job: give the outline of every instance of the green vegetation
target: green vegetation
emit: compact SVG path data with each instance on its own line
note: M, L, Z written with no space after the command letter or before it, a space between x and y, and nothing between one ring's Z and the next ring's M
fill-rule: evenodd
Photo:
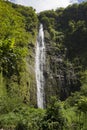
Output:
M79 5L75 4L64 9L64 8L57 9L56 11L52 10L42 12L37 15L32 7L26 7L8 2L9 1L0 0L0 129L3 128L3 130L87 130L87 66L87 44L86 46L87 38L87 2L83 3ZM44 73L46 79L45 84L46 104L46 108L45 110L34 108L37 107L36 100L36 87L34 67L35 47L36 40L38 28L38 24L39 22L43 23L45 35L46 53L46 69Z
M1 104L4 103L4 99L6 103L7 101L6 109L4 105L2 105L1 110L5 109L6 113L11 106L15 107L17 100L17 103L21 103L25 102L26 104L30 104L35 105L36 103L36 99L35 95L36 91L35 82L34 71L32 68L33 65L34 67L34 48L36 39L37 29L38 20L34 10L30 7L24 7L19 5L15 5L11 3L7 2L5 2L1 0L0 3L0 60L0 98ZM10 107L8 108L7 109L7 104ZM28 27L25 26L29 25L28 26ZM30 32L29 30L30 28ZM31 98L32 96L32 100Z
M30 7L25 7L18 5L13 4L8 2L5 2L2 0L0 2L0 60L1 58L0 65L0 91L3 92L4 95L2 96L10 97L11 99L14 95L14 99L15 98L19 97L20 98L22 102L26 102L26 103L30 104L31 97L33 97L34 102L32 100L31 102L32 106L36 101L34 100L36 97L34 96L36 92L35 82L34 71L32 68L33 65L34 67L34 48L36 39L37 29L38 20L36 15L34 9ZM34 95L32 95L32 90L34 93ZM3 90L4 91L6 92L4 94Z

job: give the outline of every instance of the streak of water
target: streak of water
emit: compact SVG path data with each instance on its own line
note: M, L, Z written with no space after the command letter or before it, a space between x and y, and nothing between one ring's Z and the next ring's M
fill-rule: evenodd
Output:
M36 76L37 90L37 104L38 108L42 108L43 110L44 106L45 99L44 88L44 83L45 81L43 72L44 72L45 58L45 50L44 39L44 35L43 26L44 25L40 24L39 32L37 40L36 51L36 62L35 66Z

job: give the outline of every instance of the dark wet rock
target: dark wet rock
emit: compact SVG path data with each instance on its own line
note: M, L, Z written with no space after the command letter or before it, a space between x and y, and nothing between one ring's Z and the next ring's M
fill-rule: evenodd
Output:
M55 96L62 100L64 100L73 92L78 90L79 89L80 83L74 69L73 64L71 64L68 60L68 58L66 58L66 53L67 49L64 46L60 48L56 47L58 46L53 46L52 41L48 39L50 38L49 34L46 33L48 32L44 33L47 34L45 37L46 54L46 63L44 71L45 81L45 93L46 101L47 105L49 102L49 100L51 96ZM46 36L48 35L48 37Z

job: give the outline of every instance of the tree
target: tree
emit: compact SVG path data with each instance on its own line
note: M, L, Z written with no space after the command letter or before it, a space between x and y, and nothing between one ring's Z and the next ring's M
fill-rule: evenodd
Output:
M47 107L46 114L43 121L43 127L42 125L43 129L44 130L44 129L47 130L58 130L56 129L61 130L62 130L65 125L65 117L63 115L63 109L60 101L56 101L58 100L54 97L52 97L50 103L51 104Z

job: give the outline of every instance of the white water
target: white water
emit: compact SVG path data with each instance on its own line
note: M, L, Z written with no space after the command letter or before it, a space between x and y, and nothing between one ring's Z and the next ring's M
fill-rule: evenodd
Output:
M44 87L44 83L45 81L43 72L44 72L45 58L45 50L44 39L44 35L43 26L44 25L40 24L39 32L37 40L36 51L36 63L35 67L36 75L37 91L37 104L38 108L42 108L43 109L44 108L45 100Z

